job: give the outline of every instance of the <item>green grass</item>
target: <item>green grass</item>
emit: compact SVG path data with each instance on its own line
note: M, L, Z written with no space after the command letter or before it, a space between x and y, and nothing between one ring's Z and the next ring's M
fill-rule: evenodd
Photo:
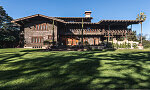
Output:
M126 50L106 51L108 50L100 51L87 51L83 52L73 51L58 51L44 52L39 50L31 49L0 49L0 90L8 90L6 89L13 90L56 90L88 90L111 89L150 89L150 50Z

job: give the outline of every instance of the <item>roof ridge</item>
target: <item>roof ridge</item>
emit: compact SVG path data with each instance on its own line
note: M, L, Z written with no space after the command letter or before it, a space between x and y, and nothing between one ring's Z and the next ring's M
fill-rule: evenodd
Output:
M92 17L54 17L57 18L94 18Z
M37 14L29 16L28 16L16 19L15 19L10 22L14 22L12 23L23 20L34 17L39 16L46 18L52 19L60 22L66 22L64 20L53 17L46 16L41 14Z

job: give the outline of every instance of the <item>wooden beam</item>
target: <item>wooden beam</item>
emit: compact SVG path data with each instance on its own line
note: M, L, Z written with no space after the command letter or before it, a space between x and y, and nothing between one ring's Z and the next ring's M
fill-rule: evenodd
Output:
M115 37L113 36L103 36L106 37Z

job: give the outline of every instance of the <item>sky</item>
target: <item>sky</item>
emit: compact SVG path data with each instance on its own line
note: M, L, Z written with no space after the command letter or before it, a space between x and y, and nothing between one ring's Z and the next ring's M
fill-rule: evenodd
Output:
M137 16L140 12L144 12L147 17L146 21L143 24L143 33L144 35L148 35L148 38L150 38L150 0L0 0L0 6L3 6L9 16L13 17L15 19L24 17L36 14L40 14L48 16L61 17L84 17L84 12L89 10L92 11L92 15L91 15L93 18L92 22L97 22L101 20L135 20ZM140 31L140 24L136 24L138 25L133 25L133 30L136 30L139 35Z

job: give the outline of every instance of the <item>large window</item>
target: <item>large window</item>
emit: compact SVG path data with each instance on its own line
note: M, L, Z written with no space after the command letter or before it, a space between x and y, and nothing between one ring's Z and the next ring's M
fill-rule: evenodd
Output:
M34 26L34 30L48 30L48 24L44 23L45 24L39 24Z
M68 45L72 45L72 39L68 39L67 44Z
M53 39L52 35L48 35L48 39L52 40Z
M43 41L42 42L43 38L41 37L32 37L32 41L31 39L32 43L42 43Z

